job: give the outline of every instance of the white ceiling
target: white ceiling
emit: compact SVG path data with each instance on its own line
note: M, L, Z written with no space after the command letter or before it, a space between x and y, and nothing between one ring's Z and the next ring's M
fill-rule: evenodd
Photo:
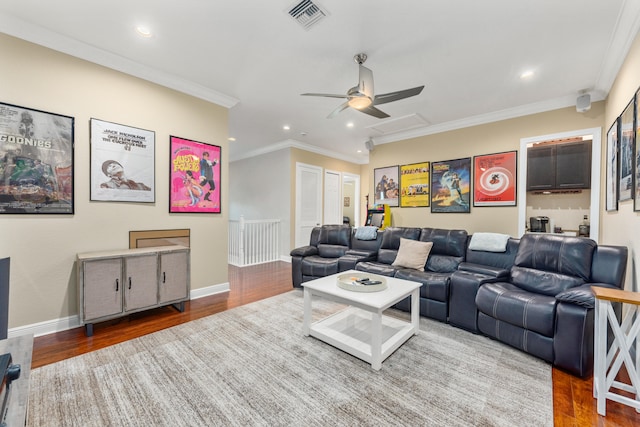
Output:
M188 93L230 108L228 133L237 140L228 145L232 160L291 144L363 164L369 159L364 143L371 136L376 144L573 105L579 93L587 91L594 102L605 98L640 25L640 0L403 0L316 0L329 14L308 31L287 14L296 0L135 0L88 1L84 0L1 0L0 5L0 31ZM361 51L369 55L365 65L373 70L377 94L423 85L427 86L419 96L379 106L392 117L380 120L348 108L333 119L326 118L343 100L300 96L303 92L344 93L358 82L358 68L352 57ZM149 26L155 36L144 40L135 34L135 25ZM521 80L519 75L529 68L536 72L530 80Z

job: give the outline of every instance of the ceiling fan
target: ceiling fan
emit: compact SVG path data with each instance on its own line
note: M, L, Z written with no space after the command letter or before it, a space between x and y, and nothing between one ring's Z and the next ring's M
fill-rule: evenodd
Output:
M378 105L387 103L418 95L423 89L425 85L409 89L378 95L374 95L373 74L371 70L362 65L367 59L367 55L363 53L359 53L354 56L354 61L359 64L359 81L358 85L349 89L346 95L314 93L305 93L300 95L305 96L314 96L336 98L344 98L348 99L331 113L327 118L332 118L342 111L349 107L353 108L366 114L379 118L386 118L391 116L375 107Z

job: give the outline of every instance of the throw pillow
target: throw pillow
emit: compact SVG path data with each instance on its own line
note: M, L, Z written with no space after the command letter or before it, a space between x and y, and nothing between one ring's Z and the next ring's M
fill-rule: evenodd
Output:
M356 239L361 240L376 240L378 227L372 226L361 226L356 229L355 235Z
M401 238L398 252L396 258L392 264L394 267L402 267L415 269L420 271L424 271L424 267L434 242L423 242L409 239Z
M469 249L472 250L494 252L506 252L507 243L510 236L505 234L495 233L474 233L469 244Z

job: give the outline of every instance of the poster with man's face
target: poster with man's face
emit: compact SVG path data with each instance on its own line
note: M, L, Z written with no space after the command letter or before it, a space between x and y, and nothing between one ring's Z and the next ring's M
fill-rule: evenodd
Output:
M74 118L8 104L0 103L0 213L55 214L74 214L73 198L73 164Z
M155 132L91 118L91 200L100 201L155 202Z

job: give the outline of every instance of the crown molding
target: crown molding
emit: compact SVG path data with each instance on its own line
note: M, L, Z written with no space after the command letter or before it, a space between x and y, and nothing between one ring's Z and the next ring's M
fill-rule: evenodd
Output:
M509 109L501 110L438 124L396 133L386 136L374 137L374 143L379 144L390 143L413 138L446 132L510 119L554 110L564 108L571 106L575 106L576 96L572 95L563 97L525 105ZM601 101L605 98L602 95L595 92L591 102Z
M186 80L171 74L162 72L145 66L126 58L59 34L34 25L15 17L0 13L0 24L1 32L14 37L106 67L189 95L230 109L237 104L240 100Z
M634 40L640 29L640 3L636 0L625 0L620 10L614 32L611 36L607 49L594 89L598 93L604 94L603 98L606 98L618 74Z
M283 149L296 148L306 151L357 164L369 164L369 158L368 153L361 158L354 157L345 155L306 143L291 139L287 139L264 147L259 149L250 151L236 156L230 156L230 163L241 160L266 154Z

